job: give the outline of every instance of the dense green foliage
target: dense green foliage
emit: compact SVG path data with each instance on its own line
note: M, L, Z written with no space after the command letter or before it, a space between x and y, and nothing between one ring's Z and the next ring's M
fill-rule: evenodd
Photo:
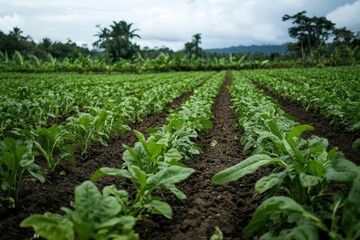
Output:
M249 237L260 233L260 239L319 239L320 233L326 234L329 239L357 239L360 234L358 227L360 216L358 209L359 203L354 201L359 191L360 168L350 161L345 159L344 155L335 148L328 150L328 140L315 136L305 139L301 137L303 132L313 130L313 126L296 124L279 106L252 84L245 76L245 73L233 73L234 81L230 90L233 98L233 103L240 123L244 128L244 133L241 138L245 154L252 154L246 159L214 175L213 182L217 184L223 184L237 180L266 166L271 166L272 172L264 176L256 182L254 194L263 194L265 199L256 210L251 220L245 229L244 236ZM329 187L334 183L345 183L350 188L334 193Z
M281 95L292 99L301 104L307 109L318 111L322 114L331 118L334 124L341 124L347 126L349 131L359 131L360 129L360 75L360 69L356 67L346 67L342 68L310 69L293 69L289 70L283 69L269 71L263 70L246 72L247 76L262 85Z
M334 23L323 17L308 17L305 10L292 16L288 15L283 16L283 21L292 20L293 26L289 28L289 35L298 41L294 43L288 43L289 54L281 54L275 51L268 54L254 52L250 54L220 54L203 51L201 47L201 33L194 34L191 42L186 42L183 49L175 53L171 50L165 47L158 49L150 49L146 47L142 50L132 40L141 36L136 33L139 29L133 29L132 24L125 21L114 21L108 28L97 25L99 31L95 36L99 38L92 45L98 48L91 51L85 46L79 47L69 39L67 43L52 42L49 38L44 38L41 43L35 43L30 36L22 36L23 32L16 27L7 34L0 31L0 70L15 71L124 71L138 72L143 71L215 70L271 67L308 66L321 66L354 65L360 58L360 35L345 28L336 28ZM333 43L327 41L333 37Z
M107 147L107 140L113 135L120 134L129 129L125 123L138 122L149 114L160 113L165 109L167 104L182 94L191 90L204 81L214 73L178 73L133 75L127 74L102 75L88 74L5 74L0 77L0 87L3 93L0 97L0 108L2 113L0 119L1 167L0 176L2 180L1 198L18 200L19 191L27 179L38 179L43 181L39 167L34 163L36 155L39 161L42 157L47 164L47 168L42 172L54 173L57 165L63 160L67 160L75 166L74 151L74 146L78 147L83 156L89 157L91 153L89 149L89 144L96 141Z
M132 147L127 146L123 156L124 163L122 169L103 167L96 171L91 179L96 180L104 176L110 176L129 179L136 190L136 196L132 199L128 190L118 190L113 185L104 187L103 197L94 184L88 181L81 184L75 191L75 211L62 207L66 214L65 216L48 213L42 215L36 214L29 217L21 223L21 227L33 227L37 234L43 237L50 238L55 231L61 236L66 236L73 240L75 235L80 239L104 239L120 237L124 239L137 239L137 235L131 230L137 220L141 219L143 215L150 213L155 214L160 214L168 218L172 218L172 210L170 205L162 200L160 196L154 196L156 190L160 188L170 191L183 202L187 197L175 184L189 177L195 170L185 166L181 161L185 157L200 153L191 139L197 136L197 131L205 130L211 128L211 107L224 79L224 74L220 73L213 76L200 87L189 100L184 103L180 109L169 116L164 126L150 130L150 137L146 139L139 131L134 131L139 141Z
M75 165L74 151L83 155L84 162L92 155L90 144L95 141L107 146L110 137L128 130L127 123L141 121L146 115L164 112L167 104L184 93L194 90L193 94L177 109L169 114L164 125L148 129L147 136L134 129L134 133L138 141L132 146L125 146L121 168L102 167L95 172L89 181L84 182L76 188L74 203L70 208L61 208L62 214L49 213L32 215L21 223L21 227L32 227L39 236L50 239L139 239L134 230L135 224L147 214L159 214L169 219L173 216L172 207L158 194L160 189L169 192L181 201L186 201L186 195L175 185L190 176L195 170L186 166L183 161L201 153L201 149L193 142L200 132L209 131L213 126L211 109L225 76L223 72L181 72L154 74L104 74L84 73L5 73L0 76L0 110L2 114L0 120L0 202L2 207L14 207L26 182L32 180L45 181L49 174L59 174L56 167L65 160ZM360 169L335 148L328 149L328 140L315 136L303 139L302 132L314 130L312 126L297 124L269 97L253 85L254 80L281 94L289 97L334 119L334 123L345 124L351 130L358 131L359 107L358 83L359 72L357 67L336 68L259 70L232 72L233 85L229 88L232 98L232 103L240 124L244 130L240 140L247 158L239 163L216 174L213 178L214 183L223 184L238 180L264 167L268 167L273 170L256 182L254 195L262 194L265 198L255 212L245 231L245 236L261 235L261 239L309 239L318 239L321 234L331 239L355 239L360 237L359 226L360 218L358 196L360 189ZM92 182L106 176L114 177L119 184L106 186L101 192ZM333 183L347 185L336 194L331 190ZM354 148L359 147L359 139L352 144Z

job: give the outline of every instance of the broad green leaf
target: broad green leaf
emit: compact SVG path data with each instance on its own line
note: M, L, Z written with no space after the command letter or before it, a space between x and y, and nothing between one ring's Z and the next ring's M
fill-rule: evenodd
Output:
M310 173L315 176L322 177L325 175L326 171L326 169L324 165L320 162L315 161L311 161L307 164L306 169L306 171Z
M164 161L167 162L177 161L177 162L181 160L182 158L182 156L177 149L173 148L171 148L171 149L167 151L164 155Z
M299 176L300 180L301 186L306 188L308 187L312 187L318 185L324 179L321 177L316 176L305 174L307 173L301 172Z
M45 181L45 179L40 169L40 166L39 168L35 167L28 169L30 174L35 178L41 182L42 183L46 182Z
M347 182L352 182L354 178L358 175L360 171L358 166L352 162L346 159L345 158L343 154L339 152L336 152L332 160L331 165L327 168L325 176L328 181Z
M159 144L155 142L151 141L148 143L146 148L150 158L152 160L157 159L155 158L159 156L158 155L162 152L163 145L164 146L163 144Z
M286 171L282 171L282 172L275 173L271 173L268 175L263 177L256 182L255 189L256 192L261 194L262 193L274 187L274 186L281 185L281 183L285 180L283 179L287 176L287 172Z
M132 176L130 172L128 170L122 169L112 168L104 167L97 170L96 171L91 177L90 180L93 181L94 181L102 177L107 176L113 176L124 177L130 179Z
M86 214L90 209L93 210L92 208L98 204L100 199L101 199L101 194L95 184L90 181L85 181L80 185L76 187L75 192L75 203L74 201L76 211L86 219L88 217Z
M191 174L195 172L195 170L191 168L186 168L173 165L170 166L165 168L159 171L159 172L152 176L147 179L147 185L151 188L149 189L154 189L160 186L170 185L178 183L184 180L190 176Z
M143 134L140 132L136 130L134 130L134 132L136 136L143 146L145 149L147 144L146 141L146 140Z
M348 196L345 202L344 212L343 215L343 227L347 234L347 239L359 239L360 237L360 201L359 203L360 195L360 175L358 175L354 180Z
M147 165L150 161L149 157L150 157L147 153L145 147L139 142L137 142L133 148L126 146L124 147L127 149L123 154L123 160L129 165L136 165L142 169L144 164Z
M210 240L223 240L223 234L221 230L217 225L215 228L215 230L211 237L210 236Z
M165 187L173 193L179 200L183 201L187 199L187 197L180 189L176 188L176 186L172 184L166 184Z
M68 219L60 215L47 212L43 215L37 214L31 215L20 223L20 227L33 227L34 231L42 237L47 239L58 240L70 240L74 239L73 225Z
M353 150L354 149L358 149L360 146L360 138L356 140L355 140L352 145Z
M303 132L306 131L312 131L315 129L310 125L300 125L298 126L297 126L291 129L289 133L287 135L288 138L292 138L297 137L295 138L300 138Z
M244 230L244 237L248 237L258 231L262 230L268 223L272 215L282 211L289 212L298 213L300 214L312 216L311 214L305 211L303 207L290 198L282 196L275 196L271 197L260 204L260 205L256 210L251 220Z
M117 217L114 217L104 221L100 221L99 224L96 225L96 230L99 230L105 228L109 228L113 227L121 222L121 219Z
M134 165L134 166L129 167L131 168L131 169L135 174L136 178L138 181L140 185L141 189L141 190L145 189L147 182L146 184L147 177L145 172L143 171L138 167Z
M211 121L207 119L203 118L201 120L200 118L200 123L202 127L202 129L206 130L208 129L212 129L213 127L213 125Z
M6 148L12 151L15 151L16 147L16 141L12 138L6 137L3 141L4 145L5 143Z
M167 203L162 201L156 200L152 200L149 202L145 204L147 205L145 206L150 207L152 213L156 214L160 214L164 216L169 219L171 219L173 214L171 206Z
M295 228L281 230L278 236L273 236L272 234L268 233L265 234L260 237L260 240L315 240L319 239L317 226L313 223L309 221L303 223L299 223L298 226L294 227Z
M274 159L267 155L262 154L258 154L250 157L233 166L226 169L218 173L213 176L212 181L216 184L224 184L230 182L235 181L241 178L246 175L254 172L260 167L272 164L276 164L280 163L281 160L277 159Z
M272 120L268 122L268 126L270 131L280 139L283 139L283 137L280 131L279 130L278 126L277 126L275 121L273 120Z
M132 216L120 216L120 219L123 230L123 232L127 233L133 230L134 225L135 227L136 222L136 218Z
M76 187L75 192L75 211L67 211L63 208L64 211L67 212L71 220L74 224L77 233L80 239L86 239L91 237L93 233L104 227L108 227L112 224L116 225L119 221L114 217L120 212L121 208L119 203L115 197L111 196L102 196L96 186L90 181L84 181L80 186Z

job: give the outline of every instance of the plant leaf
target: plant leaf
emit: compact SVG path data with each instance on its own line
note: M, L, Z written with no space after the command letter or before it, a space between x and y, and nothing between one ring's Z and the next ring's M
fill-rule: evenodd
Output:
M297 226L290 229L287 229L281 230L278 236L274 236L270 233L267 233L261 236L260 240L284 240L282 239L289 240L307 240L311 239L316 240L314 239L319 239L318 234L318 230L317 226L313 223L309 221L305 221L307 222L302 222Z
M36 233L42 237L47 239L58 240L65 240L74 239L73 225L67 218L57 214L54 214L47 212L44 215L36 214L30 216L22 221L20 224L21 227L32 227Z
M146 206L150 208L152 213L157 214L161 214L167 218L170 219L172 218L172 214L173 215L171 206L167 203L162 201L157 200L153 200L147 203L146 202Z
M256 182L255 189L256 192L261 194L269 189L273 188L274 186L279 185L283 182L285 177L287 176L287 172L286 171L282 171L282 172L275 173L271 173L268 175L263 177Z
M113 176L124 177L129 179L133 176L131 174L128 170L122 169L112 168L104 167L97 170L96 171L91 177L90 180L93 181L94 181L104 176Z
M284 211L289 212L312 215L305 211L303 207L290 198L282 196L275 196L269 198L260 204L260 206L256 210L251 220L244 230L244 237L248 237L264 228L269 221L271 216L276 213Z
M154 189L160 186L163 186L175 184L184 180L190 176L191 174L195 172L195 170L191 168L187 168L181 167L175 165L171 165L159 171L159 172L152 176L147 179L147 183L150 189Z
M307 188L305 187L310 187L318 185L322 180L322 178L317 176L309 175L303 172L301 172L299 176L300 180L301 186Z
M217 225L215 228L215 230L211 237L210 236L210 240L223 240L223 234L221 230Z
M353 142L352 147L354 149L358 149L360 146L360 138L358 139L357 139Z
M298 126L297 126L291 129L287 136L289 138L295 138L293 137L299 138L305 130L306 131L312 131L315 129L310 125L300 125Z
M248 174L255 172L259 167L265 166L271 164L279 163L280 159L274 159L267 155L261 154L257 154L259 155L254 155L233 166L226 169L218 173L213 176L212 181L216 184L223 184L237 180Z
M350 161L346 159L345 158L343 154L339 152L336 152L332 160L331 165L327 168L325 176L328 181L347 182L352 182L354 178L358 175L360 171L357 165Z

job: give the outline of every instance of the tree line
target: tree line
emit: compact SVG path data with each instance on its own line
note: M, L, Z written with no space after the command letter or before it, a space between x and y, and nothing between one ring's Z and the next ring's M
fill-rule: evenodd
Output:
M200 32L193 35L191 41L185 43L183 48L180 52L175 52L166 47L151 49L146 47L142 49L133 41L141 37L138 33L139 29L133 28L133 24L123 20L119 21L114 21L107 27L96 26L99 31L94 35L98 38L93 44L93 50L89 50L88 45L79 46L74 42L69 39L66 43L53 41L45 36L38 44L29 36L25 36L22 30L15 26L7 35L0 31L0 55L7 57L15 54L20 53L26 56L35 56L42 60L46 60L50 58L55 58L60 60L81 58L88 56L95 58L100 58L110 64L125 60L134 63L148 59L158 59L159 62L168 61L169 58L175 61L181 61L176 58L186 59L189 61L216 59L220 61L219 59L225 57L228 61L237 60L258 60L262 61L268 59L272 61L293 60L300 59L302 63L309 64L317 63L326 61L328 65L353 64L360 59L360 53L359 49L360 41L360 33L355 33L345 28L336 28L334 23L324 17L308 17L305 10L294 15L285 14L282 18L283 21L291 21L292 25L288 30L289 34L295 41L287 44L288 54L273 53L268 55L260 53L246 54L221 54L206 52L200 46L202 42L202 37Z
M302 11L293 15L284 15L282 18L283 21L292 21L293 26L288 29L289 36L296 40L295 42L288 43L288 50L293 53L295 57L300 58L303 60L309 61L316 59L327 57L331 57L335 61L355 61L355 55L357 52L357 59L359 59L358 51L360 43L360 33L355 33L349 30L345 27L341 28L336 28L334 23L324 17L315 17L317 16L310 17L306 16L306 11ZM332 43L327 42L331 36L333 38Z

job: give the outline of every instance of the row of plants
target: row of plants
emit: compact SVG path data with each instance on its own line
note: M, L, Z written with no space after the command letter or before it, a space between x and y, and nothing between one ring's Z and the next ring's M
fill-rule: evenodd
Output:
M95 107L102 108L117 113L121 119L124 111L118 111L119 107L132 108L136 105L143 106L147 109L154 109L149 106L145 106L144 102L149 103L155 100L154 98L166 97L166 99L157 99L160 105L171 97L178 96L182 93L188 91L212 74L210 73L174 73L157 75L152 74L136 75L125 74L121 75L117 74L108 76L102 75L84 74L5 74L1 77L0 88L4 90L0 98L0 109L3 113L0 118L0 137L4 137L6 131L10 130L15 127L21 128L38 127L36 126L47 127L54 123L62 124L67 117L74 116L81 112L85 112L87 107ZM137 121L144 113L145 109L139 109L139 111L134 111L135 115L126 117L128 121ZM167 97L166 93L169 92L169 97ZM154 106L154 107L161 108L161 106Z
M164 53L159 53L156 57L152 58L144 57L138 54L132 59L120 59L114 62L106 57L96 57L86 56L79 54L77 58L70 59L66 57L63 59L54 58L51 54L47 54L46 60L42 60L33 55L24 55L16 50L10 58L7 53L0 52L0 70L12 72L80 72L135 72L139 73L148 72L186 71L212 71L230 69L247 69L268 68L291 67L303 67L303 61L299 60L292 60L286 57L276 59L279 55L270 56L260 53L252 53L240 55L236 54L230 54L199 57L192 56L179 53L174 54ZM326 64L330 65L331 60Z
M172 193L181 201L186 201L186 195L174 185L189 177L195 170L184 165L183 158L191 158L195 154L199 154L200 150L192 140L197 137L199 131L205 131L212 128L211 118L212 118L211 108L224 80L224 71L215 75L206 82L176 111L168 116L164 126L148 129L149 137L147 138L141 133L135 130L134 132L139 141L133 147L125 146L126 150L123 155L123 161L122 168L112 168L104 167L97 170L92 176L90 181L86 181L75 189L75 199L72 209L62 207L63 214L56 214L47 212L43 214L34 214L27 218L21 223L21 227L32 227L38 235L47 239L139 239L138 235L133 229L136 223L146 214L160 214L167 218L172 218L172 207L158 195L159 188ZM119 186L130 185L120 190L114 185L103 187L102 194L93 182L91 182L105 176L111 176L119 179Z
M23 186L30 180L39 180L44 183L44 174L53 174L60 162L67 160L74 166L75 164L74 151L76 147L86 159L92 154L89 148L90 144L94 142L98 142L105 146L109 145L107 142L111 135L121 134L130 128L124 124L133 121L139 121L143 117L149 114L162 112L167 104L183 93L189 91L208 79L209 74L201 74L197 76L181 79L179 73L177 79L169 84L157 86L149 90L142 93L137 97L133 96L124 98L121 102L114 102L103 107L85 107L84 112L79 112L68 118L60 125L54 124L48 127L26 125L23 129L15 126L5 133L5 137L0 142L0 176L2 189L0 199L2 204L9 207L14 207ZM45 160L46 168L40 169L39 163Z
M360 68L356 67L342 67L340 68L308 69L280 69L269 71L265 70L251 71L246 72L247 76L257 82L270 89L276 93L289 98L298 102L307 108L320 112L320 113L333 119L334 124L338 124L345 125L349 131L360 131L360 86L359 82L360 74Z
M223 184L238 180L265 167L271 168L271 172L258 180L255 185L254 195L262 194L263 200L256 210L243 233L245 237L260 237L260 239L358 239L360 235L360 204L359 200L360 184L360 168L352 162L346 159L343 154L335 148L328 150L328 140L314 135L306 139L301 137L303 132L314 130L311 125L301 125L295 122L269 97L259 90L247 79L243 73L235 72L233 76L233 84L231 88L232 102L241 125L244 129L244 134L241 138L241 142L244 146L244 151L249 157L235 165L228 168L214 175L212 180L216 184Z

